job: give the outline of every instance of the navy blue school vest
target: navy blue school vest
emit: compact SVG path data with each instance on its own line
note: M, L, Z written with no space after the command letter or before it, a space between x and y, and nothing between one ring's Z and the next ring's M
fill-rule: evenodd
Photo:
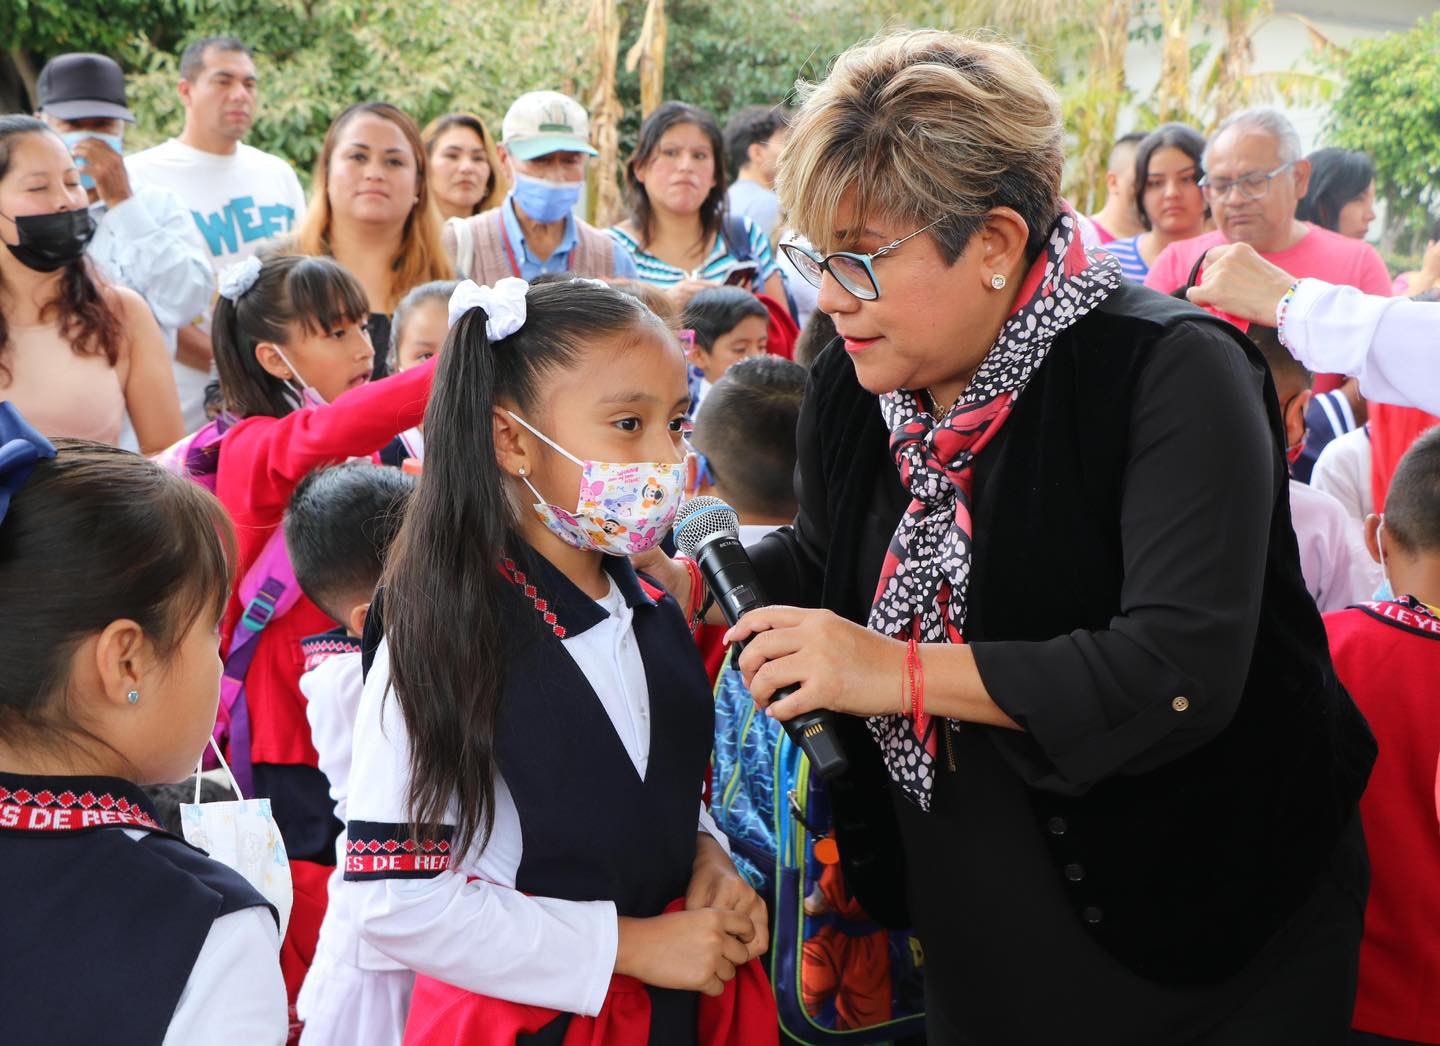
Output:
M497 763L518 811L524 841L515 887L527 894L579 901L613 900L621 917L653 917L686 893L696 851L699 803L713 740L713 709L708 678L682 612L672 597L651 598L626 558L606 556L603 563L633 613L633 631L645 668L650 708L650 752L646 775L642 780L595 692L561 642L602 622L606 612L538 554L527 548L523 557L508 565L511 577L507 662L496 730ZM696 1041L696 993L647 988L652 1004L650 1043L677 1046ZM382 634L379 594L367 618L365 662L370 660ZM378 845L403 844L408 826L374 826ZM560 1042L569 1019L566 1015L527 1043ZM439 872L418 870L398 874L428 876ZM368 877L347 871L347 879Z
M269 904L240 875L165 831L142 789L124 780L106 777L23 776L0 772L0 1018L0 1042L10 1046L85 1046L102 1043L148 1046L161 1044L191 971L215 919L233 912ZM147 832L138 842L123 834L126 827Z
M604 564L633 613L633 631L645 668L650 707L651 739L647 773L642 781L590 683L560 646L557 627L573 637L603 620L606 612L539 556L533 556L527 582L538 594L529 598L525 587L516 588L517 616L528 613L539 627L516 632L525 636L508 665L497 725L497 760L518 811L525 840L515 886L526 893L575 900L612 899L620 916L653 917L686 892L695 855L699 799L713 739L713 707L702 663L681 611L671 597L657 603L643 590L628 560L607 556ZM651 1043L680 1043L695 1039L695 994L652 989ZM535 610L534 598L545 600L557 619L553 626Z

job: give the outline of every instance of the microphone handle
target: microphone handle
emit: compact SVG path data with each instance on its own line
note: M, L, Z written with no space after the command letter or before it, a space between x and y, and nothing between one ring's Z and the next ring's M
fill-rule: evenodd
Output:
M848 760L835 735L832 713L824 708L801 713L781 723L791 741L806 754L813 770L827 781L844 773L848 768ZM792 695L800 689L793 684L776 690L771 699L771 704ZM732 643L737 655L743 652L746 642Z
M728 623L733 626L745 613L767 604L744 548L734 537L728 535L711 541L703 550L697 548L695 557ZM829 710L819 709L800 714L781 724L792 741L806 754L814 771L827 781L848 770L848 760L836 736L834 716ZM791 685L776 691L771 703L796 693L799 687ZM733 644L738 656L745 649L745 642Z

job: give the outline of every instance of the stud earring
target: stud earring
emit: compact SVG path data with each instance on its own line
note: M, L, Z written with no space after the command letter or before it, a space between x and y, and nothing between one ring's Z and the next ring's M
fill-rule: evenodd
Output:
M1004 289L1007 284L1007 278L1004 274L996 273L990 278L990 284L992 288L998 291Z
M524 477L528 475L528 467L521 465L518 470L518 476Z
M132 689L126 695L128 703L133 705L138 703L140 696L138 690Z

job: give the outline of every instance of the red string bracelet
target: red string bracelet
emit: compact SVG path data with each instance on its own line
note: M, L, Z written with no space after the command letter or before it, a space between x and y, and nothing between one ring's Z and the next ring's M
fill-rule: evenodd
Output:
M914 690L915 698L914 719L917 724L925 717L924 694L925 688L924 669L917 643L912 638L911 648L914 664L914 669L916 681Z
M910 715L913 721L918 718L917 703L917 676L918 654L917 640L913 636L908 639L906 658L906 670L909 686L909 701Z

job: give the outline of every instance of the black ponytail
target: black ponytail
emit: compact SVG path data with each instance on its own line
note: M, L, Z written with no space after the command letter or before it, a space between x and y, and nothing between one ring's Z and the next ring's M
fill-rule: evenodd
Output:
M384 580L384 633L389 646L391 681L411 741L409 807L417 837L429 836L444 819L452 799L458 807L452 853L463 854L475 841L484 846L494 821L495 733L507 658L517 628L534 627L537 619L506 614L508 582L499 570L504 555L524 561L517 506L509 493L511 483L497 461L492 418L494 407L504 399L530 412L542 399L549 374L573 365L586 350L587 341L635 330L669 336L663 325L634 297L584 281L561 280L534 284L527 294L527 321L516 334L491 344L486 335L487 314L479 307L465 313L451 330L442 351L425 419L426 457L422 476L389 559Z

